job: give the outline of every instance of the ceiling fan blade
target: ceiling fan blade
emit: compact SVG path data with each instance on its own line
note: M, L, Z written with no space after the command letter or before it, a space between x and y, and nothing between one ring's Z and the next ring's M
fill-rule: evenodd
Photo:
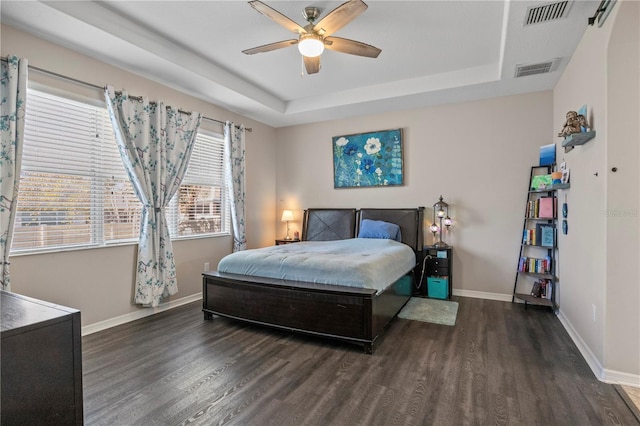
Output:
M349 54L373 58L377 58L381 51L381 49L375 47L364 43L348 39L337 37L325 37L325 48L336 51Z
M289 18L258 0L250 1L249 0L249 4L256 10L267 17L289 30L295 33L300 34L306 33L305 32L304 28L299 25L295 22Z
M314 57L309 57L303 56L304 63L307 74L311 74L318 73L320 69L320 56Z
M320 35L327 36L334 33L346 25L367 9L368 6L361 0L351 0L344 3L332 11L328 14L314 26L314 31L318 32Z
M281 41L248 49L242 51L242 53L249 55L259 53L267 52L287 47L298 44L298 39L292 39L290 40Z

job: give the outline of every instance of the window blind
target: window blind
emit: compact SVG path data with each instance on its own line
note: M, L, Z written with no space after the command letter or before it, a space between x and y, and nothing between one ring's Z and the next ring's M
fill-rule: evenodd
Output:
M230 228L229 216L224 188L224 146L222 137L200 131L198 133L187 171L177 195L173 199L167 212L168 221L174 226L170 227L171 237L195 235L206 233L228 233Z
M111 125L106 109L99 107L34 90L28 90L27 96L22 168L12 251L35 250L55 247L94 246L102 244L106 240L134 238L138 234L140 206L133 192L118 153ZM113 221L121 202L116 197L127 204L127 223L119 227L106 226L105 219Z
M22 167L12 253L57 249L95 247L126 241L136 241L139 234L141 205L133 190L121 160L106 107L93 105L35 90L29 89L27 95ZM174 197L167 213L172 237L229 232L229 226L226 202L222 192L223 144L221 138L198 133L192 159L178 196Z

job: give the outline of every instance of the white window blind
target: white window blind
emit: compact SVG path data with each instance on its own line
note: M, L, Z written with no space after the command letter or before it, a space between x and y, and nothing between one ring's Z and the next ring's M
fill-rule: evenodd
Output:
M30 89L27 95L23 159L12 253L71 248L96 247L123 241L138 241L141 204L135 195L121 160L106 107L96 106ZM222 191L222 141L218 138L199 134L194 149L194 167L190 165L180 191L181 197L175 197L168 213L172 237L229 232L226 204Z
M220 136L199 132L196 141L187 170L179 191L173 199L167 213L172 238L207 233L228 233L230 228L229 218L223 180L224 175L223 158L224 144Z

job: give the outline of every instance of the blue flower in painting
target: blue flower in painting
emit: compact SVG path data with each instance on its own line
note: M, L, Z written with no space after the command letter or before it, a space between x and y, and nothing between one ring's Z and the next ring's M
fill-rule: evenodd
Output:
M369 159L370 158L366 158L362 160L361 166L360 166L363 171L369 174L375 173L374 172L376 168L374 164L373 160Z
M339 146L345 146L349 141L345 137L341 137L336 141L336 145Z
M349 143L345 146L344 150L344 154L350 156L352 156L356 154L358 150L358 148L355 144L351 143Z

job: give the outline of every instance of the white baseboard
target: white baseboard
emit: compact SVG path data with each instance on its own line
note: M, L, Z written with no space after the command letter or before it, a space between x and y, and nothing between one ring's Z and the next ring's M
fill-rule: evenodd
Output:
M173 300L161 304L157 307L153 308L140 308L139 310L122 315L102 321L84 326L81 329L82 336L88 335L97 332L116 326L140 319L149 316L202 299L202 293L199 293Z
M559 310L557 315L561 323L575 344L597 379L604 382L606 377L604 368L601 363L581 337L561 310Z
M640 388L640 375L638 375L617 371L613 370L605 369L605 382L615 384L633 387Z
M452 294L456 296L475 298L500 301L511 302L512 300L512 294L493 293L487 292L476 291L459 289L453 289Z
M606 383L623 385L640 388L640 375L617 371L604 368L600 362L580 336L560 309L558 316L562 324L576 345L597 379Z

